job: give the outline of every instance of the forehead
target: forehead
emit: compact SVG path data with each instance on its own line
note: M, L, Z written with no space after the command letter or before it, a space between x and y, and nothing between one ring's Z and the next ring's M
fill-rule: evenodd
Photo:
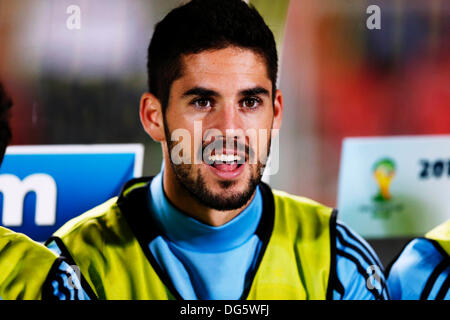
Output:
M264 58L260 55L249 49L245 49L234 47L228 47L223 49L203 51L199 53L186 55L182 57L182 74L181 78L189 82L198 82L204 80L218 82L222 80L245 81L270 82L267 70L267 65Z

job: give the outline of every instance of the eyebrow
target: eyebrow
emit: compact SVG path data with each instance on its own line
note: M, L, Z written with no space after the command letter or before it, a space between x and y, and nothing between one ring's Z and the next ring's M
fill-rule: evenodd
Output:
M182 95L182 97L194 96L211 97L219 97L220 95L219 93L213 90L202 87L195 87L185 91ZM267 89L258 86L258 87L251 88L240 91L239 94L242 96L244 96L265 95L269 97L270 95L269 91Z
M201 87L195 87L185 91L182 95L182 97L194 96L211 97L211 96L216 97L220 96L219 93L213 90Z
M240 95L245 96L264 95L268 96L269 98L270 94L268 90L262 87L255 87L253 88L247 89L240 91Z

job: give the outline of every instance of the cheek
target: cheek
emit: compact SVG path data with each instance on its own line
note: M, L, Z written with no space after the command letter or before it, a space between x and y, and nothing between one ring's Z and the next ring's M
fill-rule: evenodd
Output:
M260 133L258 137L258 158L259 162L265 163L269 154L270 150L269 151L270 145L271 133L270 129L263 129L265 130L260 130Z
M194 138L195 136L194 123L186 120L173 112L168 112L166 115L166 124L167 128L166 132L168 136L166 138L170 146L169 150L168 150L171 161L175 164L190 164L194 163L194 152L196 144Z
M271 137L271 126L272 122L270 118L270 120L254 122L255 123L247 123L249 124L246 129L246 137L248 140L248 144L251 150L250 157L250 164L256 164L260 162L266 163L265 162L269 153L269 149Z
M271 129L273 122L274 118L273 107L268 105L265 105L261 111L252 113L250 112L245 118L245 122L247 127L251 127L257 129L267 129L267 130Z
M260 135L260 139L261 139L259 146L259 150L260 160L261 161L265 163L270 152L270 145L271 139L273 135L272 129L273 121L273 112L272 114L271 112L270 117L267 118L265 122L265 126Z

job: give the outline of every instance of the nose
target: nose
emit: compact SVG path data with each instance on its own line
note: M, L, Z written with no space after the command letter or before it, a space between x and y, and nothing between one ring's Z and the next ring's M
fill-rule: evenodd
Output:
M217 129L222 132L223 137L230 133L234 135L237 130L243 130L243 125L242 120L237 106L232 102L228 102L220 108L212 115L214 118L213 122L215 126L213 128Z
M239 141L241 145L245 145L245 140L244 121L237 105L230 101L217 108L217 109L208 116L206 130L204 133L204 138L206 141L210 140L219 139L225 142L224 148L227 150L231 150L236 147L235 143Z

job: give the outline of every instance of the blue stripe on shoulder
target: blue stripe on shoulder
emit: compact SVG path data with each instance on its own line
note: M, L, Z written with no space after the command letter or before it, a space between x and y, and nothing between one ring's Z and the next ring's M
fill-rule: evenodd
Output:
M431 290L429 294L427 299L430 300L440 300L440 296L443 296L442 292L445 291L443 290L448 291L448 283L450 280L450 266L448 265L436 278L433 284L432 285ZM446 288L445 288L447 284L447 290L445 290Z
M364 239L354 232L347 226L341 222L337 222L337 228L341 233L345 240L350 243L357 247L361 250L362 254L366 256L372 260L372 264L374 262L382 269L382 265L377 255L368 243Z
M358 287L362 295L364 295L363 291L370 292L377 299L389 299L386 281L383 272L383 268L377 256L368 243L346 226L341 223L337 223L336 244L338 259L345 259L352 263L337 263L345 270L337 269L338 277L343 284L346 291L348 286ZM348 274L350 268L354 268L352 266L353 264L360 276L358 285L354 283L354 279L350 278Z
M89 297L86 292L82 289L79 272L77 272L78 268L70 265L64 261L62 261L58 267L55 272L52 276L52 286L54 290L53 293L54 297L60 300L89 300Z

